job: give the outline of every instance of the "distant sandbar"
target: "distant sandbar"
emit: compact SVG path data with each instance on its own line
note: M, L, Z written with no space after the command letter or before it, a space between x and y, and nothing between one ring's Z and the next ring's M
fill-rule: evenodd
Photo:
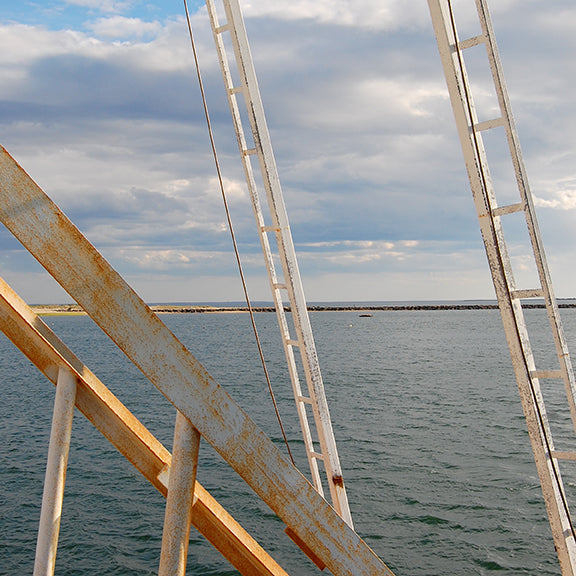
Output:
M390 311L475 310L487 310L498 309L498 305L494 303L463 303L459 304L427 304L353 305L308 305L308 311L313 312L348 311L355 312ZM251 311L247 306L217 306L195 305L180 305L163 304L149 306L153 311L160 314L218 313L243 313ZM84 310L78 304L58 304L54 305L35 305L31 307L38 315L76 315L85 314ZM274 306L252 306L252 312L275 312ZM523 303L523 309L540 309L546 306L542 303ZM559 303L559 308L576 308L576 303ZM289 313L290 307L286 306L285 310Z

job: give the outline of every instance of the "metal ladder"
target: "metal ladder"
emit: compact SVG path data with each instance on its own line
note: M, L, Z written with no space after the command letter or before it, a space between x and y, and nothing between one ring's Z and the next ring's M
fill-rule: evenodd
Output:
M576 450L561 452L555 450L542 392L548 390L555 381L563 381L573 426L576 431L576 390L573 371L546 260L515 126L486 0L475 0L481 31L480 35L464 40L458 38L453 7L450 0L428 0L465 161L480 224L481 231L506 334L538 472L563 576L576 575L576 539L559 468L559 459L576 460ZM511 158L519 195L518 202L498 205L495 189L489 168L483 132L503 128ZM503 230L507 218L516 213L523 214L527 227L539 284L525 289L517 288ZM500 115L479 122L465 63L465 53L469 48L485 45ZM544 299L555 348L557 365L553 368L536 366L521 302L532 298Z
M223 0L226 24L219 23L214 0L207 0L206 3L239 147L246 179L254 213L283 342L307 456L315 488L323 496L324 492L318 461L323 462L333 507L352 528L352 521L318 361L292 238L273 152L243 19L238 0ZM252 156L257 159L270 215L270 223L267 225L261 206L260 197L251 161ZM238 100L238 94L244 97L252 141L247 142ZM235 83L229 64L224 36L228 32L236 65L237 79ZM277 257L281 264L283 279L277 277L269 234L273 234L277 247ZM303 394L295 350L298 350L307 385L308 395ZM307 413L308 405L312 410L319 450L316 449ZM292 336L283 302L283 294L287 295L294 328Z

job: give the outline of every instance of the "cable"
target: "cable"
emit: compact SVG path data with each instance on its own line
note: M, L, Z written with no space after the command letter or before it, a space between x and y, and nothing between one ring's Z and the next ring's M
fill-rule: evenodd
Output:
M295 464L283 425L267 368L260 340L255 321L253 309L250 300L241 261L230 213L217 152L203 84L199 64L191 23L187 0L183 0L186 16L189 34L203 106L208 131L219 184L226 214L227 221L230 232L243 289L260 358L269 391L282 435L292 464Z

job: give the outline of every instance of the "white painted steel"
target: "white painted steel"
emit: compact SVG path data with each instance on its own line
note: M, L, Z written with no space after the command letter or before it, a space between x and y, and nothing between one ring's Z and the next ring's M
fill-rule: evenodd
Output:
M281 332L299 418L314 485L320 495L324 492L318 464L318 453L322 454L329 489L333 506L352 528L352 521L323 383L293 242L279 178L242 15L238 0L222 0L227 21L225 25L219 25L214 0L207 0L207 6L240 150L246 179L250 195ZM315 450L305 402L301 400L302 392L294 348L299 350L311 404L320 451ZM257 158L273 226L266 225L250 158L255 153ZM226 49L222 36L225 31L230 34L236 65L241 85L234 86ZM247 144L237 98L237 94L243 94L254 144L253 148ZM270 242L267 235L270 231L274 233L283 274L283 282L278 281ZM283 302L282 289L287 293L297 339L291 337Z
M0 146L0 219L4 224L145 375L193 424L200 433L294 533L335 576L380 576L393 575L390 570L346 523L255 424L105 260L70 221L42 191L4 149Z
M228 100L237 137L246 179L254 213L257 223L257 227L270 283L272 287L272 293L287 360L290 377L295 395L302 396L300 380L291 342L290 333L284 310L281 293L281 289L287 289L286 284L278 282L270 243L266 232L280 233L278 225L266 227L251 163L246 153L247 146L240 113L237 101L232 95L244 92L244 87L234 87L222 34L231 30L229 25L219 26L216 13L216 8L212 0L206 0L224 81L228 94ZM313 442L305 407L297 402L297 411L301 427L314 485L318 492L323 495L322 484L317 462L311 455L313 451Z
M576 412L574 376L546 261L516 130L507 93L493 30L485 0L475 0L482 31L481 35L469 40L460 41L457 36L455 21L449 0L428 0L475 204L514 368L552 531L563 575L567 576L576 574L576 541L548 421L538 376L559 376L563 379L573 424L576 430ZM520 200L532 246L535 266L539 273L540 288L516 289L512 267L506 246L501 219L518 210L518 203L511 208L498 209L496 193L492 183L481 131L504 125L511 159L514 167ZM478 123L462 50L484 43L500 109L501 118ZM521 299L544 297L555 344L559 370L537 370L523 313Z
M60 369L58 375L45 479L33 576L52 576L54 572L59 534L66 473L76 395L76 377L68 369Z
M194 493L197 469L200 440L200 435L185 416L177 412L174 435L172 462L170 467L169 480L159 571L159 576L185 576L186 569Z

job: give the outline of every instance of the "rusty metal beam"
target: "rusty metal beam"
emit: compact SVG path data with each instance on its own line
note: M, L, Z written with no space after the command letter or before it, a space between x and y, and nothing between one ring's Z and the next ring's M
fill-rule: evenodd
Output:
M0 329L31 361L52 383L56 385L60 370L67 370L77 378L76 406L88 419L143 475L162 495L167 496L167 481L171 464L171 454L118 399L71 351L0 277ZM192 524L245 576L288 576L285 572L197 481L195 485Z
M0 219L30 252L78 303L147 377L190 421L201 434L232 467L330 570L336 576L380 576L393 574L357 534L350 528L233 400L214 380L197 360L179 341L5 150L0 148Z

